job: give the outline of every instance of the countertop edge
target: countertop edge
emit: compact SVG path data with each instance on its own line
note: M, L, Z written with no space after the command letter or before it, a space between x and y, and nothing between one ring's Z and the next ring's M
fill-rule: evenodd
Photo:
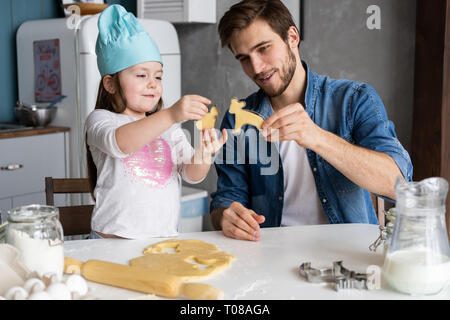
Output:
M70 131L70 128L68 127L46 126L48 127L41 128L37 128L20 130L14 131L4 132L0 132L0 139L16 138L21 137L31 136L38 135L55 133L62 132L66 132Z

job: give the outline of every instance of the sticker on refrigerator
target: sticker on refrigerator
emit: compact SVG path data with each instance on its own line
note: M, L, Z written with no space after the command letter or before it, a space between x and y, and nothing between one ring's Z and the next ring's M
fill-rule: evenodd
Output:
M59 39L48 40L36 41L33 43L34 47L34 62L35 76L34 80L35 86L35 102L49 102L54 101L57 97L61 96L61 78L60 55L60 46Z

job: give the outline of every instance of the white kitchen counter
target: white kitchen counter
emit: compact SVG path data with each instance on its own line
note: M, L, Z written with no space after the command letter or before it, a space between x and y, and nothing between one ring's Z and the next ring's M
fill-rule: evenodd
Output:
M382 266L384 259L381 246L376 253L370 251L369 246L379 235L378 225L342 224L340 225L325 225L262 229L260 242L243 241L226 238L221 231L186 233L180 234L179 239L199 239L216 245L222 250L235 255L230 267L222 272L202 282L221 288L224 292L226 300L280 300L323 299L327 300L356 299L372 300L385 299L450 299L450 286L438 295L427 297L414 297L393 291L382 281L380 290L342 290L338 292L329 284L313 284L308 282L299 275L299 266L304 262L311 262L313 268L331 268L333 262L342 260L345 268L359 272L366 273L369 266L373 265ZM166 239L156 238L149 240L126 240L112 239L68 241L64 243L66 257L72 257L84 261L96 259L125 264L131 259L142 255L142 251L149 245ZM125 299L142 298L145 294L94 283L88 282L94 296L103 299ZM146 296L150 298L161 299L158 297Z

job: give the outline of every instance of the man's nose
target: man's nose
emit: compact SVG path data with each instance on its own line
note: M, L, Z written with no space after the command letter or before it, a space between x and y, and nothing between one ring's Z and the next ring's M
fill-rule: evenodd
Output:
M264 71L264 62L259 57L255 56L256 57L251 57L251 66L254 74L256 75Z

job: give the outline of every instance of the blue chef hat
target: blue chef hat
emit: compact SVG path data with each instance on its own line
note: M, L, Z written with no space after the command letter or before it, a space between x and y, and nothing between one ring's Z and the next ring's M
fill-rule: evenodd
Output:
M154 61L162 63L162 59L158 47L132 13L127 12L121 5L111 5L104 10L100 16L98 22L98 26L99 32L96 44L97 64L102 77L109 74L113 74L127 68L143 62Z

